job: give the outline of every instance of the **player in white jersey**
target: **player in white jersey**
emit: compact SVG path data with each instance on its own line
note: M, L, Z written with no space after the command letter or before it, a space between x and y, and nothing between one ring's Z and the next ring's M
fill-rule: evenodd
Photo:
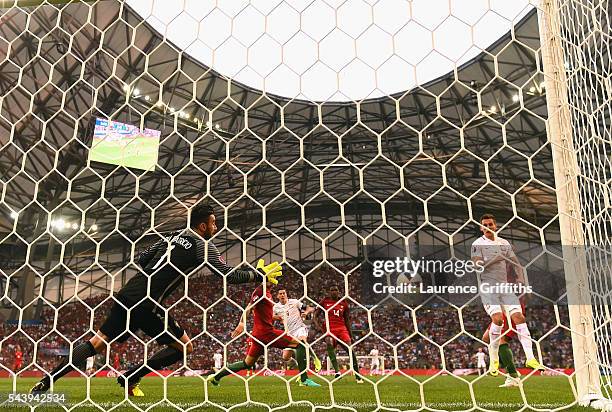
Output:
M220 371L223 367L223 355L221 351L222 350L217 350L215 354L213 356L214 364L214 368L213 368L216 372Z
M477 361L477 367L479 376L482 374L486 373L487 366L485 361L486 355L481 347L479 347L477 352L475 355L475 357Z
M305 307L298 299L289 299L285 289L280 289L277 293L277 297L279 301L275 303L273 309L274 319L282 321L285 328L286 333L292 337L303 342L307 342L309 331L304 321L305 317L314 312L314 308L310 307ZM321 369L321 361L310 347L310 352L313 357L314 370L318 373ZM283 351L283 358L287 363L291 362L293 358L294 350L286 347Z
M371 357L370 370L370 375L373 375L381 373L380 368L380 357L378 348L375 347L370 351L369 356Z
M525 280L522 266L521 266L508 241L496 235L498 229L495 218L492 214L484 214L480 220L481 230L483 235L472 244L471 254L472 260L483 266L483 270L480 274L479 286L496 286L509 285L508 280L509 269L513 269L516 276L516 283L523 284ZM486 312L491 318L491 325L489 329L489 354L490 362L489 373L494 376L499 375L499 349L504 320L504 316L508 316L514 324L527 360L524 366L537 370L544 369L533 353L531 336L525 319L519 299L514 293L502 292L483 293L481 288L481 298Z

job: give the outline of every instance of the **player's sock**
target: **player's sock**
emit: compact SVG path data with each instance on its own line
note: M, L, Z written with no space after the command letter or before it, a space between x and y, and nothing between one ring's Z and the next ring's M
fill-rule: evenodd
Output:
M362 379L359 373L359 368L357 359L353 352L351 350L350 355L352 363L353 370L355 375L355 377L357 380L361 380Z
M130 385L139 382L142 377L143 377L151 371L156 371L173 364L177 362L183 358L183 352L173 347L169 346L155 353L152 357L147 360L147 364L146 366L142 363L134 367L127 371L124 376L127 378Z
M250 368L244 361L240 361L228 365L214 376L214 380L218 381L225 376L229 375L233 372L238 372L238 371Z
M489 330L490 341L489 348L489 356L492 361L499 361L499 353L500 339L502 331L502 325L497 325L494 323L492 323Z
M295 357L297 361L299 370L301 373L300 378L302 382L306 381L308 378L307 368L306 349L303 344L298 344L295 350Z
M328 357L329 357L335 372L338 373L339 371L338 361L337 361L335 349L332 347L327 347L327 351Z
M308 348L311 357L313 358L311 359L318 359L318 357L314 351L311 346L309 346L309 350Z
M72 364L69 364L70 357L65 357L59 365L51 372L51 377L46 376L41 381L49 387L52 376L53 382L75 369L75 366L79 368L84 368L87 358L96 355L97 353L92 344L88 341L74 347L72 353Z
M517 371L513 359L513 355L508 343L500 344L499 351L500 366L505 369L510 376L514 377L518 377Z
M532 342L530 332L526 323L516 324L516 329L518 334L519 340L522 346L527 360L535 358L532 347Z

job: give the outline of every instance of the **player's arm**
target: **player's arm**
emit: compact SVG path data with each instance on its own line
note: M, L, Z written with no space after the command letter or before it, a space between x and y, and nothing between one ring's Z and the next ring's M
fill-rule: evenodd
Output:
M322 316L322 312L321 308L317 307L314 311L313 320L313 324L316 330L323 332L323 329L321 328L320 319L321 314Z
M306 306L306 307L302 312L302 318L305 318L311 314L315 312L315 308L311 306Z
M518 259L518 258L514 252L512 245L509 245L507 256L508 260L510 260L506 263L513 266L516 278L516 282L521 284L525 284L525 269Z
M167 246L166 242L158 241L149 246L139 254L137 261L138 265L143 268L146 268L156 255L159 250L161 244Z
M269 265L265 265L262 259L258 260L257 270L232 268L223 261L217 248L212 242L208 242L208 257L207 261L212 270L223 275L227 275L227 281L231 284L238 284L264 280L264 276L270 282L274 284L278 283L277 277L282 276L282 269L278 262L274 262ZM198 243L198 247L201 261L204 262L204 242L200 240Z
M252 307L249 305L244 312L238 324L234 330L231 334L231 339L235 338L241 334L245 331L247 321L250 315Z
M207 262L210 266L212 270L223 275L227 275L227 281L231 284L238 284L252 282L256 280L260 280L261 276L253 270L245 269L235 269L227 264L221 259L221 255L217 248L212 242L208 242L208 251ZM205 262L204 249L205 242L200 240L198 243L198 248L199 260Z
M346 305L346 307L344 311L344 322L347 330L351 339L353 339L353 336L350 323L350 312L349 305Z
M279 321L283 321L284 319L282 315L282 312L276 304L275 304L273 308L273 320Z

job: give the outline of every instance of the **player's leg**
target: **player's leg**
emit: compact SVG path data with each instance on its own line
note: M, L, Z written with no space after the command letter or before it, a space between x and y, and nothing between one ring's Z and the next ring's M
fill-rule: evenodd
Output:
M503 313L501 305L495 304L496 305L489 304L485 304L485 308L491 319L491 324L488 331L490 340L489 345L489 354L490 362L489 373L493 376L497 376L499 373L499 349L503 326Z
M295 352L295 356L298 366L300 373L300 385L303 386L317 387L321 386L308 378L307 344L305 342L292 338L290 338L288 346L294 348ZM283 340L288 338L285 337L280 339Z
M126 371L124 375L117 378L118 384L123 387L128 386L128 395L137 396L145 396L138 386L141 379L150 372L159 370L169 366L183 359L184 353L189 355L194 349L189 337L184 330L171 316L167 316L168 322L168 327L166 328L165 321L166 315L139 308L135 308L132 313L130 329L134 330L139 329L149 336L154 337L157 343L165 347L157 352L146 361L139 364Z
M297 362L294 356L294 352L293 348L284 348L282 352L282 357L285 363L286 367L287 371L288 370L292 369L297 366Z
M88 358L97 354L105 351L108 342L123 334L126 330L127 311L120 305L115 303L112 307L110 312L100 329L91 339L85 342L74 346L69 356L67 356L47 375L31 388L31 393L40 393L48 391L53 383L75 369L75 367L81 368L85 367Z
M342 341L341 340L340 344L345 350L349 356L350 363L354 373L357 383L363 383L363 380L359 372L359 367L357 357L354 353L351 347L351 341L349 335L341 337Z
M246 357L241 361L235 362L226 366L220 371L210 377L209 380L214 386L218 386L220 379L233 373L253 367L258 359L264 352L264 348L261 343L251 337L247 339Z
M509 313L516 330L519 341L520 342L526 357L526 361L525 366L536 370L543 370L543 367L535 357L533 351L533 344L530 332L520 306L514 305L509 307Z
M292 336L303 343L307 349L307 356L312 357L314 369L316 373L320 372L322 365L320 360L314 351L312 347L308 343L308 330L305 328L301 328L303 329L298 330L296 334Z
M337 343L336 339L331 336L328 336L325 338L327 354L333 367L335 372L336 378L340 376L339 370L339 366L336 355L336 347Z
M218 386L219 382L222 378L231 374L239 372L239 371L252 368L255 364L260 355L256 354L260 350L259 349L251 351L254 355L247 354L244 360L232 363L228 365L220 371L214 375L209 380L213 385ZM255 345L259 345L263 354L263 347L257 343Z
M505 322L503 332L508 332L500 337L499 353L500 367L506 370L510 379L506 379L505 383L499 386L504 387L518 386L518 380L520 374L516 368L514 361L513 354L508 343L510 338L508 334L512 331L507 331L507 325ZM483 341L489 344L489 331L487 330L483 336Z

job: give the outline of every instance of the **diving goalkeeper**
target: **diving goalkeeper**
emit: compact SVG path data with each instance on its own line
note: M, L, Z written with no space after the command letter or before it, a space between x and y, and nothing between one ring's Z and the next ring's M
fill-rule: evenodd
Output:
M207 266L214 273L225 275L228 283L236 284L267 281L273 283L278 283L276 278L282 275L281 266L276 262L265 266L263 260L259 260L256 271L248 269L234 269L226 264L221 258L218 250L212 242L208 242L208 255L206 259L206 244L203 239L209 240L217 231L214 209L207 205L198 205L190 211L190 229L174 233L150 246L139 256L138 263L142 269L124 285L116 295L115 302L105 320L95 336L88 341L74 346L71 352L50 374L46 376L31 389L32 393L45 392L51 388L51 383L77 368L83 368L88 358L104 351L110 342L124 342L139 329L165 347L148 359L145 364L137 365L118 378L118 383L123 387L127 386L129 396L144 396L139 387L140 379L151 371L167 367L181 360L194 349L189 337L178 323L161 308L165 299L175 291L179 286L184 285L187 277L203 266Z

